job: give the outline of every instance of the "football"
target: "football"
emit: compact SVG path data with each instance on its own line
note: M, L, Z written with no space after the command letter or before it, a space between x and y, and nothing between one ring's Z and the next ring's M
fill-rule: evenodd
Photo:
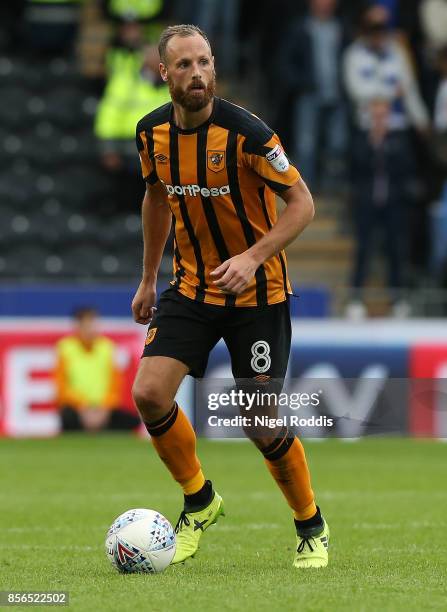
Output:
M131 509L117 517L108 531L105 544L107 556L116 569L122 573L160 573L170 564L175 553L176 547L175 531L169 521L160 513L154 510L146 509Z

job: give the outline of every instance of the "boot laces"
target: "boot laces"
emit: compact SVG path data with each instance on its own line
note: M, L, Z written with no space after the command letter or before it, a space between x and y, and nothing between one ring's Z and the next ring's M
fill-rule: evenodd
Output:
M184 525L187 527L190 525L190 521L187 516L187 513L183 510L181 513L177 523L174 529L175 533L179 533Z
M301 535L301 540L297 550L298 553L302 553L304 550L306 543L312 553L315 549L312 547L311 540L315 540L314 539L313 537L302 537Z

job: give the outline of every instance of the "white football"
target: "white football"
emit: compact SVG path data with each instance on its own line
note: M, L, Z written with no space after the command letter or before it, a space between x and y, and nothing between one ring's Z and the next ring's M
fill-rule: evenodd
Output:
M171 562L176 550L176 542L174 529L168 520L159 512L148 509L131 509L119 516L113 523L108 531L105 544L107 556L119 572L126 573L145 572L143 573L158 573L163 571Z

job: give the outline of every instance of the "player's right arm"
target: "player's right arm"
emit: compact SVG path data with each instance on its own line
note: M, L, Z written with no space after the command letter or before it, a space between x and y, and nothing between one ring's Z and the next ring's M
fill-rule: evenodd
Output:
M144 251L143 258L143 272L142 279L132 302L132 312L135 321L141 324L148 324L152 318L156 301L156 286L158 272L163 253L171 228L172 218L167 199L167 193L163 184L158 180L155 184L148 183L142 206L142 220Z

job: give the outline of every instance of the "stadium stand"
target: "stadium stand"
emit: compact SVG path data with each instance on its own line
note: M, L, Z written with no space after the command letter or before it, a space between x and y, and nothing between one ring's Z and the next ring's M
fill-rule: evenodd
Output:
M99 165L93 128L93 120L98 98L92 95L89 81L80 75L73 60L56 58L48 62L36 59L30 63L17 57L3 56L0 60L0 76L4 84L0 98L0 194L2 205L0 260L0 277L5 278L70 278L133 277L138 275L140 263L140 225L137 207L134 214L116 216L121 204L114 198L113 187ZM126 246L126 253L115 253L118 241Z
M67 9L79 17L75 49L63 48L49 53L27 38L25 25L31 4L34 16L42 7L33 0L20 0L12 7L0 6L0 207L0 279L42 282L72 280L137 282L140 273L141 247L138 195L126 188L117 189L125 172L111 172L104 163L104 153L94 129L100 100L105 90L107 59L118 38L120 10L133 4L137 10L141 3L87 0ZM303 19L308 2L283 0L276 6L257 7L256 2L234 2L234 10L238 11L239 30L234 69L226 79L221 54L216 53L220 94L246 106L264 118L278 133L289 152L294 152L293 99L286 96L287 79L275 78L279 58L265 42L283 36L293 19ZM298 312L342 314L350 295L349 285L356 241L352 217L352 185L348 182L337 190L315 191L317 214L311 226L288 250L289 272L300 296ZM407 286L416 314L430 314L430 304L436 302L436 312L444 311L446 266L439 215L444 219L445 167L434 168L430 153L430 142L412 135L411 146L417 160L416 172L406 186L411 196L408 235L410 257L404 263ZM400 9L390 13L391 26L398 28L396 36L410 58L425 101L432 115L439 81L438 55L445 41L432 33L426 12L437 3L426 0L393 3ZM150 36L165 23L194 19L207 28L206 11L193 11L188 3L152 1L144 22L145 34ZM389 313L389 290L381 259L371 254L371 273L363 295L372 316ZM338 3L338 13L351 41L358 31L360 3L348 0ZM319 307L304 307L306 287L319 291ZM222 25L216 23L210 30L218 52ZM169 274L171 258L167 257L162 269ZM324 153L319 161L320 171L326 169ZM436 135L442 145L446 133ZM419 24L418 13L426 15ZM258 25L252 27L255 12ZM305 302L316 305L314 297ZM62 0L56 4L72 4Z

